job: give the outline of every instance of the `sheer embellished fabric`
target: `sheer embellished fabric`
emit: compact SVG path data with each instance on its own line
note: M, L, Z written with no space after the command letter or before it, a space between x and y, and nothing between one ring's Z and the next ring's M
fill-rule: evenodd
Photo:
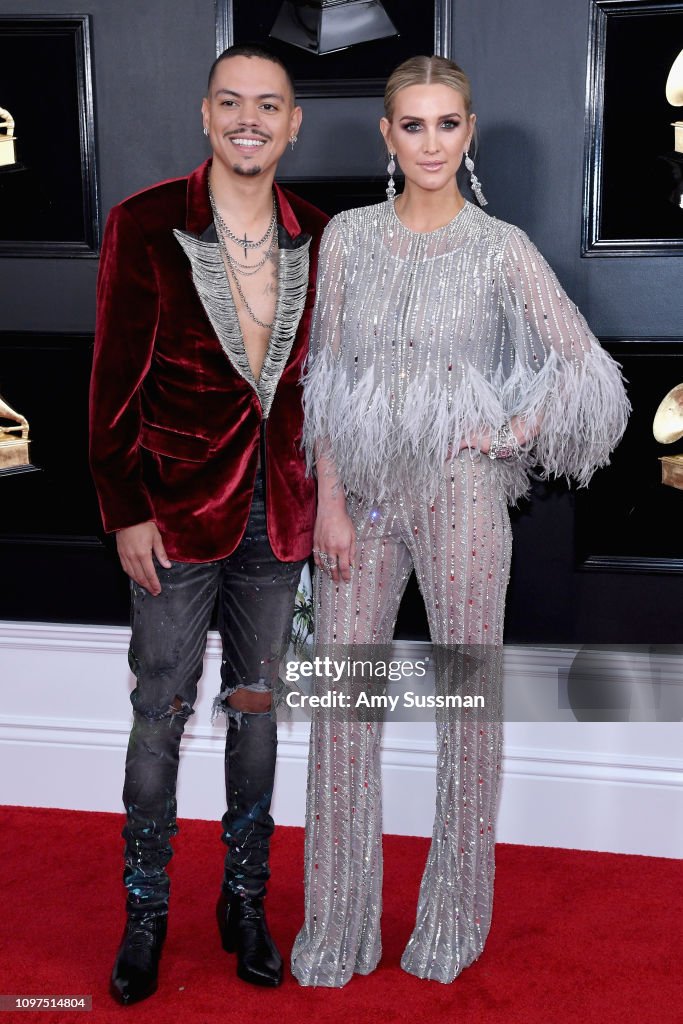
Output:
M323 238L308 371L304 381L306 417L304 438L311 468L315 442L325 438L345 487L372 500L398 493L408 480L433 494L447 457L473 435L501 426L516 415L541 428L521 458L497 466L508 500L514 502L528 490L529 469L538 464L545 475L569 476L584 484L607 459L625 429L629 406L616 364L599 346L579 311L564 292L548 264L521 229L494 219L468 202L450 224L432 233L415 233L404 227L390 202L341 214L330 222Z
M316 653L329 654L332 645L390 645L402 593L413 567L424 598L435 655L437 692L469 680L470 691L484 696L486 709L437 718L437 795L432 840L420 890L415 926L401 962L406 972L449 983L481 953L490 927L493 896L495 820L501 746L503 609L510 565L510 529L507 506L527 491L529 471L538 463L545 474L568 475L585 484L596 467L604 464L624 429L629 408L618 367L601 348L540 254L521 230L491 218L468 203L448 226L426 234L408 231L389 203L341 214L329 224L323 237L305 397L304 437L310 467L322 449L333 461L347 496L347 507L357 532L357 551L348 585L315 572ZM381 721L363 721L352 713L315 713L312 722L306 821L305 920L292 951L292 972L303 985L337 986L374 969L381 956L382 827L380 761ZM493 461L460 444L515 417L527 420L535 435L516 459ZM353 691L353 679L336 681L335 689ZM462 648L473 653L473 661L448 654Z
M335 587L325 575L315 573L316 654L329 655L334 645L362 645L363 658L371 645L390 645L402 594L413 566L425 600L431 635L443 658L451 645L465 645L476 661L467 692L485 697L485 712L468 712L466 717L444 715L437 723L437 802L432 843L421 886L416 925L402 960L404 970L448 983L481 953L491 922L494 863L493 836L501 747L500 674L504 604L510 561L510 527L504 493L490 461L462 454L448 465L432 504L412 489L378 507L350 494L347 505L356 529L357 551L350 583ZM381 722L367 722L349 712L313 715L308 774L305 864L305 921L292 950L292 973L304 985L342 986L356 973L368 974L381 957L382 816L380 758ZM466 658L457 658L441 672L437 657L437 691L461 689ZM345 677L334 688L351 693L354 681Z

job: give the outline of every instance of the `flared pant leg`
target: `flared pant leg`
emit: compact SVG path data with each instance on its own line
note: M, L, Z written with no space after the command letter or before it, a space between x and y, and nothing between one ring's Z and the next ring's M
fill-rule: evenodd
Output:
M305 852L305 921L292 950L292 972L301 984L334 987L346 984L355 972L366 975L374 969L381 958L382 820L380 755L381 721L359 721L351 710L342 712L313 712L309 755ZM337 586L325 575L316 571L314 582L316 617L316 655L323 657L335 651L341 659L351 652L349 645L390 645L400 600L412 567L406 547L401 539L396 514L368 508L351 495L347 503L357 533L357 552L350 583ZM348 677L333 688L350 696L355 688Z
M432 639L448 670L468 676L468 693L480 691L488 697L484 713L458 718L446 715L437 724L437 800L432 844L421 888L416 926L401 963L408 972L449 982L481 952L491 922L495 812L500 745L500 650L510 554L510 525L505 502L490 460L464 454L450 462L433 503L405 491L389 510L369 508L352 498L348 508L357 530L358 548L351 584L336 587L326 576L317 576L316 649L329 651L329 645L390 644L402 593L413 564L425 599ZM292 952L292 972L303 985L343 986L354 973L369 973L381 959L381 836L380 723L357 721L352 714L329 716L314 712L309 760L305 864L305 921ZM469 651L475 664L458 654L443 658L447 647ZM453 689L450 685L437 676L437 688Z
M420 977L449 983L481 954L490 928L493 902L495 827L502 738L502 646L505 595L509 576L511 534L507 507L493 466L487 458L472 459L467 455L454 460L435 507L414 514L410 535L416 569L423 593L436 655L436 693L458 693L483 698L485 708L437 713L436 809L431 844L419 894L416 923L401 962L403 969Z

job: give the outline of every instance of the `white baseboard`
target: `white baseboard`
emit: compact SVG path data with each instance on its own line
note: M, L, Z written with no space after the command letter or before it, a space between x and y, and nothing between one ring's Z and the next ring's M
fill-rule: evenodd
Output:
M507 723L498 834L499 841L675 857L683 857L683 770L679 723L654 721L576 722L568 711L563 720ZM128 633L124 628L75 626L0 622L0 803L118 812L130 718L129 692L133 684L126 663ZM384 827L388 833L431 835L435 788L434 727L424 723L394 722L386 726L383 745ZM222 770L224 722L210 723L211 702L217 686L221 644L213 634L208 643L203 687L185 735L178 794L180 816L219 819L223 811ZM557 703L558 678L575 653L526 648L505 648L506 699L537 709L544 700ZM280 723L277 784L273 812L281 824L301 825L304 819L308 725L303 721ZM424 646L400 644L400 657L421 656Z

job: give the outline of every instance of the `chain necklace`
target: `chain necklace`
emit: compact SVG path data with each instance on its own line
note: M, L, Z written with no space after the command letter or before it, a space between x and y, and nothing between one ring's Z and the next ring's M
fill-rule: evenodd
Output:
M223 252L233 267L241 276L245 277L254 276L265 264L275 251L274 240L274 230L271 235L268 246L262 258L255 264L241 264L229 253L224 238L219 230L217 233L219 243Z
M246 236L246 231L243 239L238 238L230 229L221 216L218 210L210 183L208 187L210 201L215 222L226 236L235 244L244 249L244 258L247 259L248 251L261 248L265 243L275 228L277 212L275 199L273 195L273 210L271 220L265 233L261 239L257 241L248 240Z
M232 261L228 254L227 266L230 272L239 296L247 313L256 324L265 329L270 330L274 327L274 322L270 323L266 323L260 320L255 314L248 303L241 286L237 274L234 269Z
M218 212L210 183L209 186L209 198L214 221L217 227L218 245L225 258L225 263L238 294L247 312L255 324L267 331L271 331L274 324L265 324L256 314L247 301L247 297L242 289L238 273L242 273L245 278L251 278L252 274L261 269L273 251L274 232L278 209L275 205L275 197L272 198L272 217L263 238L258 242L249 242L245 234L244 241L234 235ZM249 270L245 272L243 265L232 258L223 238L223 233L232 241L245 248L245 260L247 256L247 249L258 249L270 239L266 253L258 264L249 265Z

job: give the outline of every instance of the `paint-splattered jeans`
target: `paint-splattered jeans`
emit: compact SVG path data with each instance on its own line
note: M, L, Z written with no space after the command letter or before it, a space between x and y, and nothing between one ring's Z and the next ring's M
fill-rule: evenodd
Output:
M278 666L289 641L296 589L303 562L284 563L274 557L267 537L262 483L259 474L245 535L232 556L207 563L173 563L169 570L156 566L163 592L156 598L132 582L130 665L138 683L131 696L134 712L127 757L123 798L126 810L124 883L128 891L129 914L161 914L168 910L169 879L165 869L172 854L170 840L176 833L176 785L180 743L186 721L193 712L214 603L218 598L218 621L223 647L221 690L215 706L227 712L225 764L227 810L222 820L224 841L227 846L223 891L261 895L268 876L268 850L274 822L269 812L274 778L277 738L275 715L235 712L226 701L240 687L258 691L272 691L277 682Z

